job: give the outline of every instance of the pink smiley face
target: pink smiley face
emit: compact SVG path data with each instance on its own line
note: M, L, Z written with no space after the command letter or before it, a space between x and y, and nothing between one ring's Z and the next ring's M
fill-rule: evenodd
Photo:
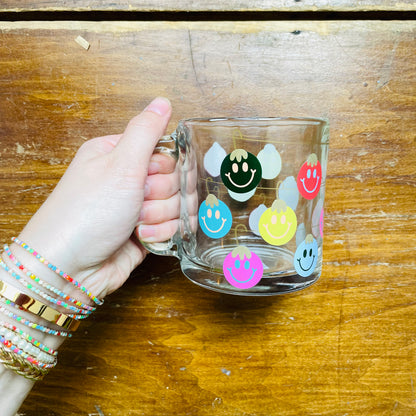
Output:
M317 158L316 154L311 154L307 159L300 169L298 174L297 181L298 190L303 197L310 200L316 197L319 192L322 179L322 168L320 163Z
M228 254L224 260L223 267L223 272L226 279L232 286L241 289L248 289L256 285L261 280L263 273L263 265L261 260L255 253L250 251L246 246L238 246L233 251Z

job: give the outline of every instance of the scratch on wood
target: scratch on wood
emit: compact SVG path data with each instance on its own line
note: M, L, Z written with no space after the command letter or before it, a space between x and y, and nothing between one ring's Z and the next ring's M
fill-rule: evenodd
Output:
M377 82L377 89L379 89L387 85L389 82L391 78L391 74L393 69L394 60L398 43L398 39L396 39L394 43L393 49L392 49L388 59L387 59L382 68L381 73L380 79Z
M33 191L39 189L47 188L47 185L41 185L43 186L38 186L24 189L16 191L16 193L32 192Z
M189 29L188 30L188 36L190 52L190 56L193 70L196 80L198 86L202 93L204 93L203 89L199 80L196 69L195 64L193 52L192 42L191 33Z
M100 407L101 406L95 405L95 407L97 411L99 416L105 416Z

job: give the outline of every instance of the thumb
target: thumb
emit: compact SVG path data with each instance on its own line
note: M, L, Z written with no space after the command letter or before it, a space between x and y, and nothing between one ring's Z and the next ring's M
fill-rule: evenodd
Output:
M162 97L158 97L153 100L145 109L142 113L133 118L128 124L114 150L115 155L124 168L130 169L138 168L143 175L147 175L149 162L158 141L164 134L172 112L171 105L168 99Z

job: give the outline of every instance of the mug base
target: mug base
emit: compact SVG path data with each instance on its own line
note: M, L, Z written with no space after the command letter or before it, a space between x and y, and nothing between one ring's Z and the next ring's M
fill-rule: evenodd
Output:
M263 276L259 282L253 287L246 289L240 289L231 285L226 279L222 270L222 264L226 255L230 252L231 247L224 246L212 248L203 253L201 257L204 263L197 262L185 256L182 257L181 264L181 268L186 277L194 283L204 288L221 293L243 296L274 296L298 291L309 287L319 279L321 272L321 266L319 263L313 273L307 277L303 277L297 274L293 266L293 253L288 250L281 248L254 245L249 249L254 251L260 255L264 265L264 271ZM207 268L207 264L213 265Z

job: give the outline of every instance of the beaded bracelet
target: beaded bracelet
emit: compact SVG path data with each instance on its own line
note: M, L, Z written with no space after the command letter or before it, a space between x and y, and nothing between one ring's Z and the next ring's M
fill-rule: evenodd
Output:
M74 332L78 327L80 322L62 313L61 313L24 293L18 291L17 289L1 280L0 281L0 295L19 305L21 309L32 313L48 321L56 324L64 328L73 330Z
M0 341L8 348L12 350L14 348L22 351L20 354L17 350L13 352L15 352L27 359L26 354L31 357L27 360L33 364L38 365L37 363L40 363L39 366L44 368L48 368L52 364L56 365L57 357L42 351L30 343L21 338L14 332L3 327L4 328L0 328Z
M30 363L38 367L43 368L53 368L57 363L56 357L53 357L51 361L50 361L42 355L42 359L38 356L37 351L32 350L30 347L28 348L30 352L27 351L23 348L19 347L9 339L4 336L5 335L0 335L0 342L7 348L11 351L19 355ZM42 354L46 355L48 354L38 351Z
M69 302L73 303L80 308L85 309L92 312L96 310L96 308L89 305L83 303L71 297L60 290L49 284L43 281L38 277L26 268L16 257L12 252L9 246L6 243L4 246L4 251L10 259L18 268L24 272L26 276L33 280L38 284L49 290L60 297ZM66 304L62 303L62 305L70 309L70 307L65 306Z
M0 266L16 279L20 284L36 294L50 302L55 304L59 306L62 306L75 312L79 312L82 316L74 315L67 315L75 319L82 319L88 317L86 316L92 313L89 311L83 310L56 299L43 292L38 288L34 286L30 283L25 281L22 277L9 268L4 261L0 257Z
M105 302L99 299L91 293L88 289L83 286L77 281L44 258L37 252L25 243L15 237L12 237L12 241L24 249L35 257L39 261L44 264L50 269L63 278L71 283L93 300L96 304L101 305Z
M44 369L34 366L29 362L25 360L17 354L9 350L0 342L0 362L6 367L18 374L34 381L43 379L44 377L49 371L48 369Z
M70 338L73 335L69 332L59 330L55 330L36 323L30 321L14 313L0 304L0 312L12 319L28 327L50 335L66 337ZM8 306L14 307L15 308L20 309L20 307L14 303L4 297L0 296L0 300L4 302Z
M26 282L17 274L12 270L3 262L1 258L0 259L0 266L5 270L12 276L20 283L21 283L24 287L27 282ZM30 290L31 290L43 297L42 294L46 296L46 299L53 303L56 299L49 297L49 295L45 294L42 293L44 292L39 293L40 291L36 288L32 286L31 286ZM72 319L84 319L88 317L88 315L68 314L66 313L65 315ZM45 310L44 314L48 314L48 310ZM55 310L51 308L50 308L53 312ZM43 305L40 301L39 303L41 305ZM48 309L50 307L45 305ZM55 311L59 314L61 312ZM24 294L27 296L29 295Z
M53 356L57 356L59 352L55 350L46 346L39 341L34 338L30 335L26 333L19 328L5 321L0 321L0 334L5 335L1 333L6 329L11 331L17 334L23 339L46 353L51 355Z

